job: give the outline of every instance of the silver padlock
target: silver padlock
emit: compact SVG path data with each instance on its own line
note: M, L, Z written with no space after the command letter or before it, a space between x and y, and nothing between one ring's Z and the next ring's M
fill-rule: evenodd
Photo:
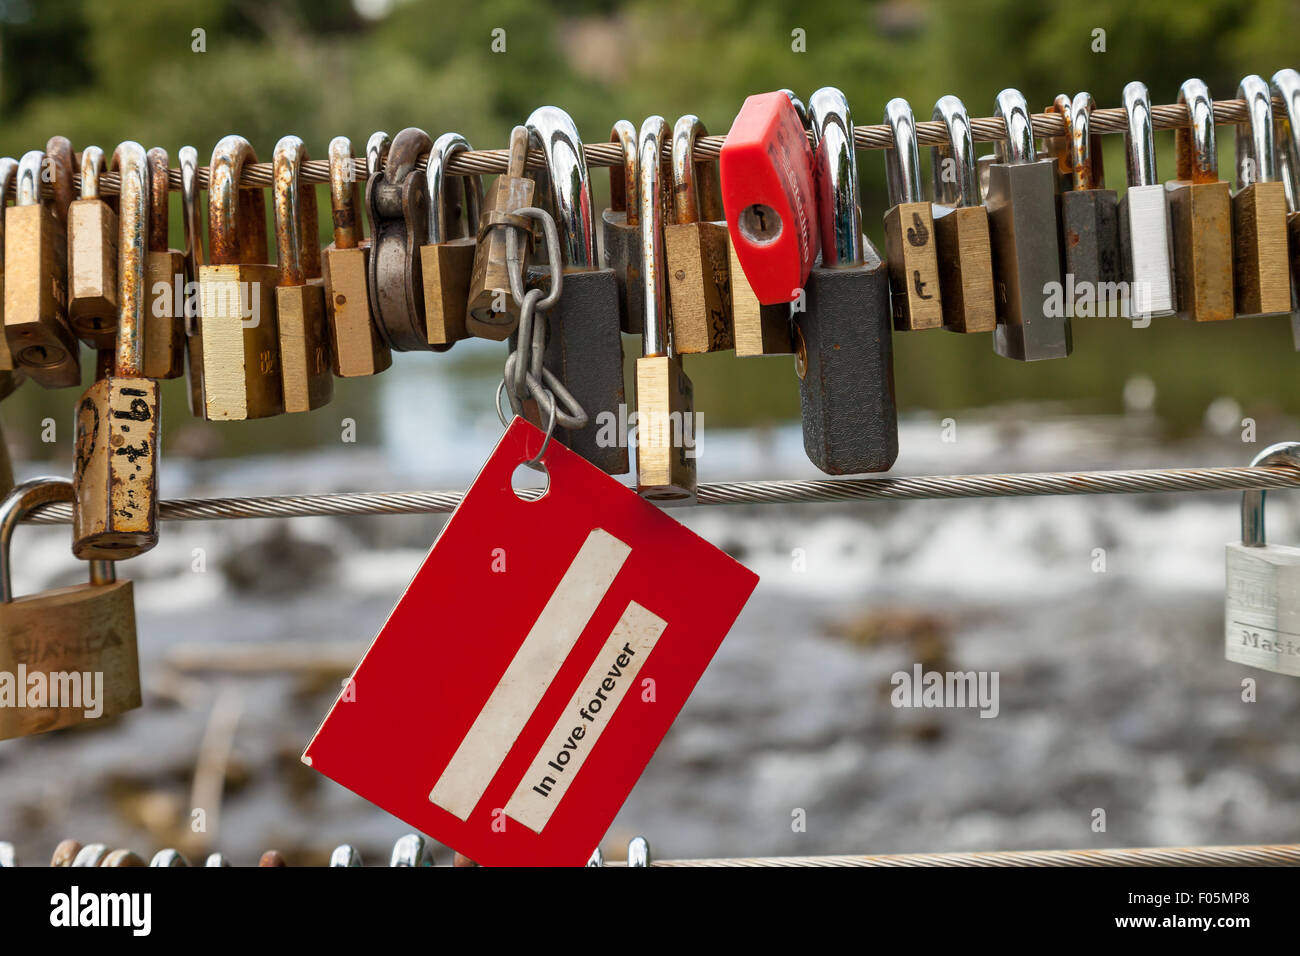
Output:
M1244 492L1242 502L1242 542L1226 545L1225 655L1228 660L1277 673L1300 677L1300 548L1266 544L1264 525L1264 489L1252 489ZM1251 466L1284 465L1300 469L1300 443L1287 442L1273 445L1260 453Z
M1126 286L1122 300L1122 314L1130 319L1173 314L1176 308L1172 267L1172 232L1166 191L1157 174L1150 99L1146 85L1135 80L1124 87L1123 100L1127 118L1126 147L1127 189L1119 204L1120 241Z

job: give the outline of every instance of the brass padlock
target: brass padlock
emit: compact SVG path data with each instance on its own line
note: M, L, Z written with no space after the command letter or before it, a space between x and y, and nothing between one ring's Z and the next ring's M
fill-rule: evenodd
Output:
M333 387L325 299L318 239L319 230L315 186L301 184L301 164L309 158L301 138L288 134L276 143L273 159L273 194L279 282L275 291L284 404L286 413L309 411L325 405L333 398Z
M66 207L60 209L58 194L50 204L42 201L40 191L47 154L29 150L19 162L15 205L5 211L6 280L4 292L4 328L9 350L17 367L22 368L30 378L47 388L76 386L81 380L79 346L67 318L67 252ZM70 159L58 151L48 157L53 183L71 186L73 175Z
M359 192L351 143L347 137L339 136L331 140L329 148L333 242L322 251L322 264L329 328L329 350L334 374L343 377L376 375L392 365L391 351L381 338L373 320L368 284L369 241L363 239ZM378 145L387 144L386 134L379 133L383 138Z
M529 223L516 221L512 216L514 210L532 205L535 181L524 174L530 133L525 126L516 126L511 133L507 171L495 179L486 197L479 225L478 238L468 297L466 326L471 335L500 341L507 339L515 330L519 316L519 307L512 294L506 260L506 230L494 227L501 225L529 227ZM528 243L522 243L521 255L523 267L527 267Z
M610 207L602 212L602 260L605 267L614 270L619 291L620 327L623 332L638 335L642 333L643 316L641 271L643 258L641 249L637 191L639 187L639 172L636 128L627 120L619 120L612 126L610 141L619 143L623 165L610 168Z
M216 145L209 165L209 239L211 264L199 267L200 321L205 418L209 420L245 420L277 415L284 411L277 323L275 315L277 267L267 264L268 252L264 195L261 187L242 187L239 182L245 163L258 161L250 143L240 135L227 135Z
M160 407L157 382L142 375L146 336L145 312L148 295L145 287L150 171L145 149L131 140L117 146L111 167L119 173L119 241L117 337L111 373L93 382L76 405L75 495L73 514L74 555L85 560L118 560L136 556L154 548L158 539L157 469Z
M1179 315L1199 322L1229 320L1234 316L1232 224L1232 202L1229 183L1219 178L1212 102L1205 82L1189 78L1180 88L1179 103L1188 106L1192 126L1176 128L1176 180L1167 185L1173 237L1174 269Z
M0 157L0 393L7 394L15 388L24 378L22 370L17 369L4 331L3 312L5 225L7 205L7 197L17 171L18 163L10 157Z
M673 327L674 347L679 355L734 349L735 345L730 285L729 234L722 210L721 192L715 163L695 163L694 156L695 141L708 132L698 117L689 113L679 118L673 129L672 158L672 221L664 226L665 264Z
M982 201L976 168L969 116L961 100L948 94L941 98L934 107L932 120L944 122L948 142L932 148L932 174L934 189L933 221L945 328L960 333L992 332L996 325L996 307L994 298L991 243L988 212Z
M68 278L68 316L74 332L85 343L96 349L110 347L116 338L117 298L118 217L112 205L100 197L99 178L105 168L104 151L97 146L87 146L81 154L80 198L69 204L67 232Z
M199 318L198 276L200 264L205 261L201 219L198 209L198 152L193 146L184 146L177 152L182 184L181 192L183 231L185 248L183 257L184 283L182 305L186 338L187 398L191 415L202 417L205 413L202 370L202 339Z
M923 198L920 176L919 154L914 115L906 99L894 98L886 104L884 118L891 131L893 146L885 151L885 160L890 208L884 216L887 265L891 288L891 302L895 329L900 331L938 328L944 324L942 299L932 206Z
M143 365L143 376L153 379L172 379L184 374L186 335L184 311L177 309L177 286L183 284L184 255L181 251L168 248L169 203L170 197L168 152L160 147L153 147L147 153L150 170L150 197L147 233L148 248L146 258L146 288L149 294L144 320L145 325Z
M459 133L446 133L434 141L427 161L428 223L427 241L420 249L428 345L441 350L468 336L466 313L470 282L474 266L478 224L485 201L481 177L454 176L447 173L446 166L453 156L472 149L468 141Z
M13 675L15 699L7 699L0 683L0 739L31 735L117 715L140 706L141 698L132 582L115 580L112 562L90 562L91 582L20 597L13 594L11 543L14 530L27 513L40 505L73 500L73 490L69 481L45 478L19 484L0 504L0 674ZM47 692L34 699L33 687L43 686Z
M1237 126L1235 145L1238 190L1232 199L1232 208L1236 310L1239 316L1286 314L1291 311L1291 293L1287 241L1287 209L1285 187L1279 179L1274 137L1275 133L1269 85L1261 77L1252 74L1241 80L1236 97L1247 102L1249 121L1245 127Z
M636 360L637 464L637 490L642 496L652 500L691 501L695 500L697 479L694 443L693 385L683 369L672 342L672 326L664 272L665 257L663 231L664 209L663 180L661 160L664 144L670 133L666 120L655 114L644 121L639 134L639 209L644 257L643 283L644 305L643 357Z

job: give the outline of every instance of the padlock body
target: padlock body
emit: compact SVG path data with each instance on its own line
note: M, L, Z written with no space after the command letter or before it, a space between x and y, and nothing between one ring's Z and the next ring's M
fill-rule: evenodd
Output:
M1173 314L1175 310L1175 290L1172 269L1172 236L1169 208L1164 185L1129 186L1119 204L1120 236L1124 281L1128 284L1123 301L1124 316L1130 318L1143 318Z
M8 347L16 366L43 387L55 388L79 385L81 376L79 346L67 319L66 231L57 221L51 209L44 205L11 206L5 210L5 251L4 324Z
M1225 606L1225 655L1228 660L1278 673L1300 676L1300 548L1275 546L1248 547L1240 542L1226 546L1227 584Z
M618 284L620 301L620 325L624 333L639 335L644 331L644 295L642 277L643 258L640 225L627 225L627 212L605 209L602 215L602 253L604 267L614 270Z
M697 437L693 403L693 387L678 358L665 356L638 357L636 363L637 492L650 500L693 502L696 495L697 477L695 453Z
M184 372L186 337L183 294L178 297L177 288L184 291L184 255L176 250L148 251L146 262L146 302L144 319L143 362L143 377L158 379L179 378ZM181 311L177 310L178 300L182 305Z
M275 289L281 375L285 411L290 413L308 411L324 406L333 398L333 377L331 368L323 280L313 279L300 286L281 286Z
M994 163L987 166L989 177L986 202L989 217L997 320L993 344L999 355L1025 361L1068 357L1072 347L1070 323L1063 305L1063 294L1052 297L1052 290L1062 291L1061 257L1057 218L1057 166L1051 159L1019 164Z
M76 439L73 553L82 560L122 560L142 554L154 547L158 540L157 460L160 410L157 382L151 379L110 376L96 380L81 397L76 409L75 433Z
M1233 265L1236 289L1236 311L1239 316L1286 314L1291 311L1290 275L1287 239L1287 209L1284 184L1280 182L1256 182L1240 190L1232 198L1234 253Z
M678 354L694 354L734 349L729 268L729 236L725 222L695 222L665 225L663 230L674 347Z
M503 342L513 333L518 323L519 309L511 294L506 257L507 230L512 226L495 227L483 233L483 225L491 213L512 214L518 209L532 205L535 181L526 177L515 177L503 174L495 180L486 195L480 226L480 240L476 246L467 304L466 328L471 335ZM527 234L518 236L521 259L527 265L530 242Z
M412 172L399 184L388 183L382 174L371 177L367 192L367 202L373 229L368 265L368 283L372 315L381 339L394 351L429 351L422 285L420 247L427 242L428 194L425 179Z
M1225 181L1202 183L1176 181L1167 186L1173 236L1174 266L1179 316L1199 322L1231 320L1234 316L1232 220L1230 185Z
M372 318L367 277L370 248L366 242L352 248L339 249L332 244L323 250L322 263L329 328L330 355L334 374L341 377L373 376L391 367L392 354L379 335Z
M449 346L469 336L466 326L466 313L470 281L473 271L476 243L473 238L463 238L436 244L427 244L421 247L423 285L428 343L434 346Z
M1081 310L1079 314L1084 317L1113 315L1109 303L1119 304L1119 297L1111 293L1123 278L1120 248L1118 199L1115 191L1106 189L1065 190L1059 194L1064 288L1079 290L1086 286L1091 288L1095 305ZM1075 295L1066 298L1067 316L1074 317ZM1114 308L1113 316L1118 317L1120 309Z
M955 207L936 206L934 210L934 227L945 328L960 333L991 332L996 326L996 308L994 297L991 244L987 209L983 205Z
M275 267L263 264L200 265L200 322L205 418L215 421L248 420L276 415L285 411L275 310L278 275Z
M796 369L799 374L804 448L810 460L825 473L838 475L885 471L891 467L898 454L897 415L893 372L890 291L886 268L865 238L865 262L857 267L837 269L815 268L808 279L806 312L795 313Z
M75 334L94 349L112 348L115 341L118 314L117 262L118 258L118 218L113 209L100 199L79 199L69 204L67 230L68 280L68 317Z
M930 204L926 202L896 204L884 216L887 258L894 326L899 331L940 328L944 320L934 221Z
M118 715L142 705L132 582L120 581L104 585L78 585L18 598L0 606L0 740L26 736ZM80 689L80 706L48 706L73 700ZM93 682L94 707L86 698L88 680ZM46 688L43 700L34 693L41 683Z
M729 269L732 298L734 339L736 356L749 357L793 353L790 304L763 305L759 302L737 258L735 248L733 244L729 248Z
M612 269L564 272L561 298L546 316L547 333L543 362L588 414L587 424L581 429L556 428L554 437L608 474L627 474L630 459L622 426L627 421L622 341L618 320L617 283ZM525 274L527 286L549 290L549 270L531 266ZM548 422L538 419L533 422L544 429Z

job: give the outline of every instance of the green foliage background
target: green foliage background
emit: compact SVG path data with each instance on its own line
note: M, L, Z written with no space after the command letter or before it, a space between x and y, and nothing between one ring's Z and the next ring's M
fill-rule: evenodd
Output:
M1092 91L1100 106L1116 105L1125 82L1142 78L1156 103L1173 102L1183 79L1199 75L1219 98L1231 98L1242 75L1300 65L1300 4L1291 0L1095 0L1087 4L1017 0L900 0L814 3L789 0L634 0L484 0L474 3L324 0L0 0L0 153L17 156L57 133L110 149L121 138L174 150L190 143L203 155L228 131L244 134L265 160L280 135L296 132L319 158L331 136L344 132L360 147L372 130L418 125L435 134L457 128L479 146L503 146L510 127L544 102L567 108L588 140L603 140L615 119L697 112L712 132L724 133L745 95L787 86L805 95L826 84L844 89L860 123L878 122L888 98L904 95L923 119L938 96L956 92L974 115L989 115L998 89L1016 86L1038 107L1060 92ZM894 336L901 409L941 412L1009 400L1060 399L1092 411L1118 408L1122 384L1134 373L1148 374L1159 387L1159 410L1175 430L1195 429L1211 399L1230 394L1249 412L1294 408L1295 355L1286 319L1245 320L1207 329L1167 318L1142 331L1108 320L1076 321L1072 359L1026 365L995 358L987 337L932 332ZM786 420L798 414L797 390L788 358L736 361L727 354L690 360L699 406L718 424ZM70 395L26 387L4 405L10 431L46 413L69 417ZM877 241L886 201L881 155L859 155L865 224ZM240 427L252 438L222 438L220 447L233 452L271 440L290 444L314 441L318 428L260 423ZM1122 138L1106 137L1111 186L1122 187ZM170 425L187 422L181 391L168 390ZM1160 167L1172 174L1172 135L1160 134ZM346 382L339 396L358 402L371 383ZM1220 130L1221 166L1231 170L1232 135ZM796 27L806 32L806 52L792 52L791 34ZM506 30L506 53L492 52L492 30ZM398 355L397 361L445 361L444 356ZM194 30L205 30L205 52L194 51ZM1097 29L1105 30L1105 52L1092 51Z

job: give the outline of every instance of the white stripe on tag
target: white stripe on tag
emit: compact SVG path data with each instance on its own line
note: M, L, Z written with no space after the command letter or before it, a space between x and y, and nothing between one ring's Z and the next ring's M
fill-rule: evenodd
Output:
M588 535L481 711L429 794L429 800L461 819L468 819L605 595L631 551L631 547L598 527Z
M626 609L526 773L505 809L506 815L540 834L623 699L634 687L638 673L666 627L666 621L632 601Z

